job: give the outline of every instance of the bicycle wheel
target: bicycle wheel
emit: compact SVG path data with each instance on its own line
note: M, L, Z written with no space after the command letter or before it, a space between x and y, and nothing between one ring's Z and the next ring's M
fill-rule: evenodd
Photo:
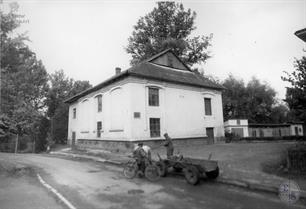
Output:
M123 170L123 173L126 178L134 178L136 176L138 168L137 163L134 161L129 161L125 166Z
M152 181L156 181L159 180L160 176L160 170L158 166L154 165L148 165L145 170L145 176L148 180Z

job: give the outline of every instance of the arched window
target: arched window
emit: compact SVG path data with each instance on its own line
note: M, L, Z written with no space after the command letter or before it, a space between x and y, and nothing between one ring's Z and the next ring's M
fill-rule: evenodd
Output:
M100 94L96 96L95 96L97 103L97 110L98 112L102 112L102 95Z
M111 106L111 112L110 110L111 116L111 130L115 130L118 131L118 130L122 131L123 129L123 109L124 107L122 93L122 89L120 86L119 88L115 88L110 92Z

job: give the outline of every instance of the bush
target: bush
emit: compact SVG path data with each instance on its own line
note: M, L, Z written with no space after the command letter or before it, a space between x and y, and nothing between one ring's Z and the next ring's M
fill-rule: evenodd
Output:
M300 172L305 172L306 174L306 144L297 143L295 147L292 147L288 149L288 161L289 165L287 165L290 170Z
M262 165L263 171L269 173L275 174L288 177L289 173L291 175L301 177L301 174L302 175L306 174L306 144L298 142L294 145L288 148L282 152L280 154L276 160L264 162Z

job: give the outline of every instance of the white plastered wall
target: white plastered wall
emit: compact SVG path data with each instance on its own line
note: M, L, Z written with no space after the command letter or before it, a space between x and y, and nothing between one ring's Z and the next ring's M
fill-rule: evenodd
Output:
M180 85L176 85L162 82L154 82L145 80L135 79L134 80L130 88L132 92L131 107L132 112L140 112L141 118L131 118L132 130L132 137L136 140L146 140L153 139L150 137L149 118L160 118L161 126L161 137L153 138L154 139L158 139L163 138L163 133L167 132L172 138L185 138L206 137L206 127L213 127L215 137L220 137L224 136L223 120L222 103L221 92L208 89L188 87ZM150 107L148 104L148 87L155 87L159 88L159 107ZM211 98L212 106L212 116L205 116L204 109L204 97Z
M68 140L71 140L73 131L76 131L76 139L116 140L122 140L126 141L158 139L163 138L163 133L168 132L171 137L176 138L183 138L206 137L206 127L213 127L215 137L224 137L222 102L221 92L209 89L191 87L160 82L154 82L143 79L127 78L109 86L87 95L70 105L69 110ZM149 117L160 118L161 126L161 137L157 138L150 138ZM150 107L148 104L148 87L152 86L159 88L159 107ZM212 116L205 116L204 109L204 97L211 98L212 105ZM97 112L97 95L102 95L102 112ZM102 131L100 139L97 136L97 122L102 120ZM73 120L73 108L77 108L77 117ZM140 118L134 118L134 112L140 113ZM120 114L116 114L115 108L120 108ZM120 92L115 96L111 94L119 90ZM122 123L114 125L114 121Z

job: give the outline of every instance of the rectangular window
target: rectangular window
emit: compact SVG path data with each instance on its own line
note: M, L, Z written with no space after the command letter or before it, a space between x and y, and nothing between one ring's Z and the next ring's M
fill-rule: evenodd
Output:
M205 111L205 115L212 115L211 102L211 98L204 98Z
M160 118L150 118L150 136L153 137L160 137Z
M98 95L96 98L97 98L98 112L102 112L102 95Z
M158 88L154 88L150 87L149 90L149 106L159 106L159 90Z
M134 118L140 118L140 114L141 116L140 112L134 112Z
M241 125L240 120L241 119L237 119L237 125Z
M99 121L97 123L97 137L100 138L101 136L102 127L102 123L103 122Z
M76 116L76 108L73 108L73 117L75 120Z

